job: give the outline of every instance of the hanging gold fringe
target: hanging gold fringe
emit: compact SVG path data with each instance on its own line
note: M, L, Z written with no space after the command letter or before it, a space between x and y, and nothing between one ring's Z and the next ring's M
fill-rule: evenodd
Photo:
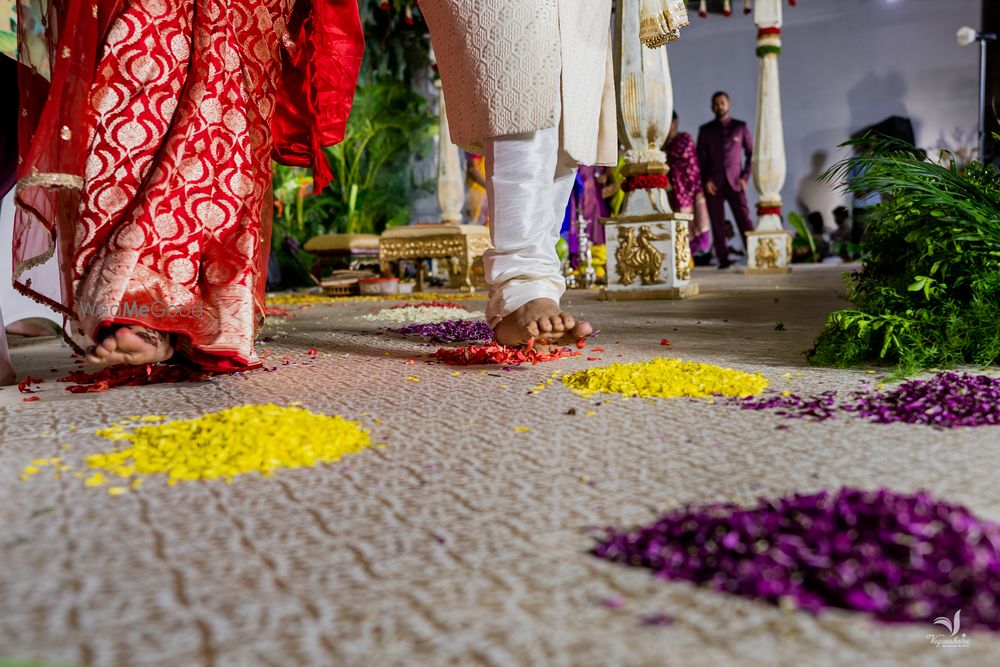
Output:
M685 0L642 0L640 15L640 39L648 48L656 48L664 45L679 38L681 28L689 24Z

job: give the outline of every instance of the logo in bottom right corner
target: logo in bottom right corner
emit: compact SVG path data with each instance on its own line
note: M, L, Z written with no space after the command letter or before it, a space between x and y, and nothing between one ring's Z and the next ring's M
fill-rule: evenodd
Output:
M968 639L966 633L960 633L961 623L961 610L957 610L952 618L942 616L935 619L932 623L944 626L949 634L928 634L927 637L932 645L939 648L965 648L970 646L970 639Z

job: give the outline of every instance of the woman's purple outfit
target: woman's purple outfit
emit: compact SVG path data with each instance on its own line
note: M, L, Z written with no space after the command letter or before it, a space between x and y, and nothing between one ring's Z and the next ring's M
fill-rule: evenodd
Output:
M669 178L671 186L670 203L675 211L695 214L689 226L690 247L693 255L702 255L711 249L711 235L704 195L702 191L701 172L697 156L696 145L689 133L679 133L664 145L669 169Z
M605 245L605 233L604 226L599 220L610 215L608 205L601 196L601 186L596 179L604 173L604 167L599 167L581 165L578 170L576 181L568 207L567 214L568 230L567 239L570 253L574 255L578 254L579 244L576 222L579 214L587 221L586 229L588 237L593 245Z

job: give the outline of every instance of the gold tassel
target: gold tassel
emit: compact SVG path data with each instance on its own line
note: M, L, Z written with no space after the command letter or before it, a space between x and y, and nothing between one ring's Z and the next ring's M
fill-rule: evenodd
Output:
M656 48L664 45L679 38L681 28L689 24L685 0L643 0L640 12L640 39L648 48Z

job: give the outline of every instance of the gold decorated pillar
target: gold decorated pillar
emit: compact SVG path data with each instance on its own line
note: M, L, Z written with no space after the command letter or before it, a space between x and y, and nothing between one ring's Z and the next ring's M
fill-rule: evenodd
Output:
M692 284L688 224L692 216L672 211L668 196L666 154L661 150L669 131L673 109L673 93L667 51L663 44L676 38L688 21L684 0L617 0L613 50L618 113L619 135L625 146L624 184L625 196L620 215L602 220L606 227L607 285L602 296L609 299L680 298L697 294L697 286ZM668 32L655 49L643 45L650 28L642 21L653 21L658 28L666 27ZM661 9L653 19L648 5L657 5Z

